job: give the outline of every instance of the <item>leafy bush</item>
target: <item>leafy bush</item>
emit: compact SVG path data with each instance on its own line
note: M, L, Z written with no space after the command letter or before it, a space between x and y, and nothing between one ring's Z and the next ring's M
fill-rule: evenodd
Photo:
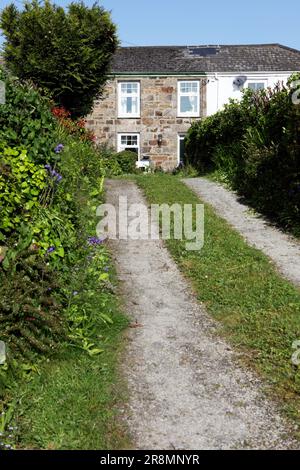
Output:
M107 176L112 175L116 176L124 174L133 174L137 172L136 164L137 158L137 153L130 151L123 151L116 153L110 149L103 149L102 151L103 161L106 171Z
M248 202L256 208L284 226L291 229L296 233L300 233L300 107L292 103L293 81L299 77L295 75L286 86L279 84L273 89L263 90L255 93L250 90L245 91L242 101L238 103L233 101L221 111L203 121L194 123L187 136L187 162L192 164L200 171L216 168L224 173L234 189L247 198Z
M5 35L4 55L7 66L20 79L29 79L39 86L51 92L56 103L71 111L73 116L83 116L91 111L94 99L100 94L105 82L111 59L117 47L116 29L110 18L110 14L101 7L95 3L91 8L85 6L83 2L71 3L66 11L47 0L42 3L36 0L25 2L24 10L18 11L13 3L2 10L0 25Z
M44 167L40 165L36 165L28 156L26 150L19 150L6 147L2 150L0 145L0 210L1 214L0 227L0 240L6 239L4 235L10 233L14 230L23 222L29 219L32 209L40 206L39 198L46 185L46 171Z
M135 152L129 151L122 151L120 152L115 154L114 158L115 158L121 169L124 174L136 173L136 167L137 155Z
M23 225L20 238L18 244L7 251L4 261L0 265L1 294L0 303L1 338L13 352L14 356L18 355L32 359L34 352L43 353L52 352L62 339L66 339L66 329L64 324L66 321L60 312L62 307L55 294L59 287L56 280L56 276L47 259L42 259L39 255L36 245L32 244L32 234L27 226Z
M73 331L74 323L66 312L73 306L72 283L77 267L87 255L94 257L88 242L91 226L87 221L101 200L104 173L102 153L95 148L84 127L84 122L72 122L68 115L63 118L68 121L68 126L51 112L52 103L40 94L35 87L3 75L8 89L6 104L0 106L0 139L0 206L2 216L0 222L0 310L1 338L9 346L9 360L17 356L31 358L37 353L47 354L53 352L67 337L77 346L88 342L89 330L83 325L80 338ZM97 271L102 269L104 261L95 270L99 278L107 273ZM0 388L3 373L0 369ZM39 133L32 129L40 129Z
M54 151L56 140L55 130L57 129L57 123L51 112L48 99L40 94L38 89L30 83L23 83L9 76L0 69L0 80L4 81L5 87L5 104L1 104L0 109L0 142L4 142L9 147L21 147L26 148L29 156L33 159L35 163L56 162L56 155Z

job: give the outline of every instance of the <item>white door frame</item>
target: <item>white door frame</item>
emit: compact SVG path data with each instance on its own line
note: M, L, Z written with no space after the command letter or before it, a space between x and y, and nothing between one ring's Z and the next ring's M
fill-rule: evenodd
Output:
M185 138L187 133L188 132L182 132L177 134L177 162L179 166L180 162L180 145L182 138Z

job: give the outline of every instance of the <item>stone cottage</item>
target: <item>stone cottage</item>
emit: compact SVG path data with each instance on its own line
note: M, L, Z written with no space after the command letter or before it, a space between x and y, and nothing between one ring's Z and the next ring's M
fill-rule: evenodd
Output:
M243 88L248 87L255 90L274 86L278 82L286 82L293 72L300 71L300 51L277 44L266 45L192 46L130 47L120 48L115 55L110 76L102 99L95 102L94 110L87 118L89 127L95 132L98 144L107 143L118 151L129 149L136 152L138 161L147 156L157 166L169 171L177 166L184 156L184 137L191 124L195 121L212 114L223 107L231 98L240 99Z

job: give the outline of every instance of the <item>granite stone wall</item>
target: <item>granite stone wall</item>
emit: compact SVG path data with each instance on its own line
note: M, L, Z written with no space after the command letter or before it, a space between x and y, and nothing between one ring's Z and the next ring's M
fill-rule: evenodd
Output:
M178 165L178 135L186 133L193 121L199 118L178 117L177 100L177 86L178 80L200 80L200 118L206 116L206 80L202 77L183 77L178 77L124 77L111 79L107 84L105 92L101 100L96 101L93 112L87 118L87 124L95 133L99 144L107 143L117 150L119 133L140 133L140 156L149 155L152 162L166 170L170 170ZM118 118L118 81L140 81L141 98L140 111L140 118ZM158 134L162 134L162 143L158 144Z

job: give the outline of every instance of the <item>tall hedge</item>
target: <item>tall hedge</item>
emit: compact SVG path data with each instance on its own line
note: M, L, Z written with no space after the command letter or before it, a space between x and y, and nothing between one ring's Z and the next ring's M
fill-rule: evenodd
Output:
M242 101L237 103L233 101L222 110L200 122L193 124L186 139L186 146L187 162L193 165L201 172L216 168L224 173L234 189L247 198L248 202L256 208L284 226L292 229L300 235L300 106L293 102L292 97L295 91L294 86L296 76L286 85L277 84L275 88L260 91L255 93L250 90L245 91Z
M101 93L109 71L110 62L118 43L116 35L116 27L112 22L109 13L95 3L91 8L85 6L83 2L71 3L66 10L54 4L49 0L42 2L33 0L25 2L23 10L19 11L13 3L2 10L0 25L5 36L4 51L4 56L8 68L20 79L30 79L37 85L50 91L56 103L71 111L74 117L86 115L91 109L94 101Z

